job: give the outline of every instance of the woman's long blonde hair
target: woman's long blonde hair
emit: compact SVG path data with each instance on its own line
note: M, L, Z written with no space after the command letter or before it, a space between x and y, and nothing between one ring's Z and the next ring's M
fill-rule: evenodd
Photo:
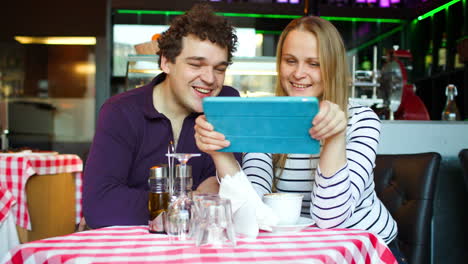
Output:
M323 93L318 100L327 100L337 104L346 114L348 105L348 88L349 75L348 66L346 58L346 50L340 34L333 24L328 21L316 16L307 16L292 20L283 31L278 42L276 56L276 66L278 74L276 85L276 96L287 96L286 92L281 85L279 74L282 60L282 51L285 39L290 32L294 30L305 31L315 35L318 41L320 69L323 89ZM275 154L273 157L273 163L275 168L281 168L281 174L283 170L287 158L287 154Z

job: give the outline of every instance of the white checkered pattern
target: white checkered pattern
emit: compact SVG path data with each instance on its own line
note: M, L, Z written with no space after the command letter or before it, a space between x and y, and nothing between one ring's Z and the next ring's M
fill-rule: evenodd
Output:
M31 224L29 217L27 206L26 189L26 183L30 176L35 174L40 175L64 173L74 173L76 188L76 222L79 223L82 215L81 201L82 199L82 176L83 164L80 158L76 155L43 155L21 156L0 156L0 189L6 189L13 197L18 205L13 209L16 220L16 224L31 231ZM0 200L0 219L5 207Z

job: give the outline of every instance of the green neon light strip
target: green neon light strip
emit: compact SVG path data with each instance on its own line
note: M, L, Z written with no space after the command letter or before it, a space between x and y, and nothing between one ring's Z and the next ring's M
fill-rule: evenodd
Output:
M294 19L302 17L298 15L265 14L241 13L215 13L218 15L229 17L239 17L262 18L267 18L290 19ZM369 18L344 17L339 17L323 16L322 18L327 20L334 21L343 21L366 22L389 23L402 23L402 20L398 19ZM182 11L168 11L146 10L121 10L117 10L117 13L122 14L135 14L142 15L140 14L159 15L178 15L186 13Z
M294 15L290 15L270 14L259 14L241 13L215 13L218 15L229 17L244 17L263 18L270 18L289 19L294 19L299 18L302 16Z
M301 16L295 15L291 15L269 14L260 14L240 13L215 13L218 15L229 17L241 17L264 18L270 18L289 19L293 19L301 17ZM186 12L180 11L168 11L148 10L117 10L117 13L122 14L139 14L162 15L178 15L183 14Z
M136 14L140 15L140 14L159 15L178 15L183 14L186 12L178 11L166 11L148 10L117 10L117 13L122 14Z
M348 53L352 53L357 52L380 41L402 30L404 26L400 26L396 28L389 31L369 41L354 49L348 51Z
M255 30L256 34L266 34L277 35L281 35L282 31L265 30L264 30Z
M365 18L345 17L333 17L321 16L321 18L332 21L343 21L362 22L368 22L387 23L402 23L402 20L400 19L394 19L374 18Z
M445 9L454 4L462 0L453 0L449 2L428 12L426 14L422 15L417 18L419 21L431 16L432 16L440 11Z

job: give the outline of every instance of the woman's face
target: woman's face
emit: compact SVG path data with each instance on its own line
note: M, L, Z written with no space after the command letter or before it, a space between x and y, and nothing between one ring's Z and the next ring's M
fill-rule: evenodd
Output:
M318 97L322 95L323 91L320 68L318 42L316 36L310 32L299 30L292 30L287 36L283 44L279 76L281 85L285 92L290 96L313 96Z

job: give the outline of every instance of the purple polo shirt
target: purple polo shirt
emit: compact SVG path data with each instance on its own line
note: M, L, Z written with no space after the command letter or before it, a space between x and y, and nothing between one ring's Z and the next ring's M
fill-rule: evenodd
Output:
M169 143L173 138L171 124L168 118L154 109L152 99L153 87L165 79L164 73L157 76L147 85L113 96L104 103L100 111L94 138L85 167L83 193L83 211L87 224L93 228L116 225L143 225L148 223L149 216L148 207L148 185L149 169L156 164L168 164L166 155ZM187 163L192 166L193 190L207 178L216 174L214 163L209 155L200 151L195 144L194 133L195 118L200 114L193 113L185 118L176 151L180 153L201 153L201 157L194 157ZM219 96L239 96L238 91L231 87L224 86ZM240 163L241 154L236 154L236 157Z

